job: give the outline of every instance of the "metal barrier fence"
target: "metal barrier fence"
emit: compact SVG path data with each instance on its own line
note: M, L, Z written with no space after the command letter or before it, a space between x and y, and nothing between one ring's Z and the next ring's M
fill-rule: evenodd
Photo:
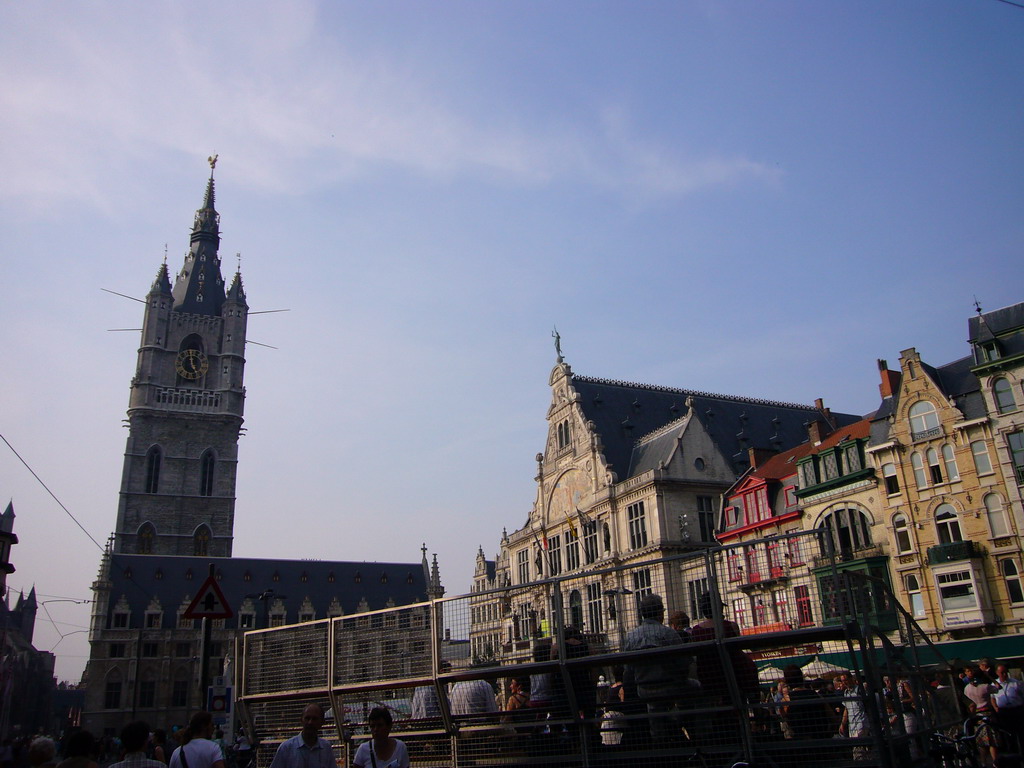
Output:
M236 680L240 718L258 741L257 766L268 766L279 743L299 731L302 709L313 701L328 710L327 737L340 765L351 765L356 747L370 737L366 722L370 710L383 706L393 717L392 735L406 743L413 766L573 765L730 766L740 762L780 766L898 766L928 762L930 733L959 723L963 716L945 661L891 593L883 554L837 550L830 538L813 534L792 534L668 557L638 558L544 580L365 613L246 633ZM662 597L666 621L683 611L691 624L682 634L657 623L648 594ZM935 686L936 674L948 684Z

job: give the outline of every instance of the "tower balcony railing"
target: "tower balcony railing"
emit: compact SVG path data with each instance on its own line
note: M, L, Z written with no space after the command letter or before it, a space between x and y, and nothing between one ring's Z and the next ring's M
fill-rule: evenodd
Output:
M157 405L169 406L177 410L185 410L199 412L206 412L215 411L221 409L222 397L221 392L215 392L191 389L165 388L157 390L155 397Z

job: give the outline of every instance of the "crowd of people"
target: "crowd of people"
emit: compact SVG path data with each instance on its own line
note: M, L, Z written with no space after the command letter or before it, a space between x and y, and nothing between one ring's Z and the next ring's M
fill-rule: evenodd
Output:
M521 743L539 736L567 737L571 729L592 741L594 748L623 749L680 744L705 747L738 742L741 726L763 741L818 741L818 757L827 753L840 759L871 760L880 737L910 761L920 757L927 744L914 736L927 727L944 726L952 738L962 733L964 713L981 764L995 765L1001 751L1019 752L1024 731L1024 684L1009 674L1008 665L987 660L963 668L959 675L932 673L864 680L845 670L824 679L806 680L800 666L786 666L776 684L762 687L754 661L736 645L711 642L741 635L735 623L722 619L717 632L710 597L700 602L701 619L692 625L685 613L673 613L666 626L663 600L657 595L645 595L639 603L641 622L623 640L624 664L613 666L610 683L586 665L569 665L568 674L543 669L507 679L503 689L482 678L459 680L446 689L451 715L464 725L481 725ZM71 733L58 744L48 737L4 742L0 751L0 768L208 768L251 768L254 749L244 731L228 746L209 712L198 712L184 729L173 729L170 736L140 720L126 724L118 738L96 739L86 731ZM319 735L325 720L324 708L314 702L303 709L300 733L280 744L269 768L334 768L337 764L330 744ZM410 761L407 745L390 735L394 719L389 708L375 707L367 715L369 739L360 744L354 755L355 768L408 768ZM540 665L559 659L574 660L590 655L586 638L571 626L562 633L562 643L537 642L532 659ZM439 722L441 710L437 686L416 688L411 701L411 719Z
M982 662L954 680L950 674L906 674L866 681L850 671L837 671L823 679L806 679L800 666L786 666L779 681L762 685L755 662L737 644L712 642L741 636L736 624L720 617L716 622L710 595L700 601L700 619L692 624L683 612L672 613L666 624L664 603L658 595L646 595L639 601L640 624L623 638L624 664L611 667L610 681L594 680L596 671L584 665L570 665L567 677L555 670L508 678L503 687L481 679L460 681L449 687L450 712L463 725L497 724L508 737L551 734L551 723L576 720L576 729L600 748L638 748L678 744L705 747L741 742L739 728L747 728L756 740L788 743L815 740L829 743L818 748L840 759L870 760L880 738L909 761L921 756L928 747L926 740L914 737L927 727L939 724L962 730L966 714L982 715L973 725L982 762L993 762L1001 750L1019 751L1018 744L1007 743L1024 732L1024 689L1004 664ZM585 638L571 626L563 632L564 643L536 642L533 662L580 658L589 654ZM413 699L412 718L439 718L436 689L419 689Z
M215 727L212 714L200 711L193 716L186 727L174 727L169 735L164 729L151 729L147 721L135 720L125 725L118 736L95 737L87 730L73 729L59 739L41 735L5 740L0 749L0 768L249 768L252 761L251 745L243 730L232 744L227 744L221 731Z

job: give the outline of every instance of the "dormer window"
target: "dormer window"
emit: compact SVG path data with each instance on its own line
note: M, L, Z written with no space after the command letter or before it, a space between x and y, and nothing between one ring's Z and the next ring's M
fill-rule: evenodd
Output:
M979 345L978 350L978 363L982 363L991 362L1000 359L1001 353L998 342L994 340Z

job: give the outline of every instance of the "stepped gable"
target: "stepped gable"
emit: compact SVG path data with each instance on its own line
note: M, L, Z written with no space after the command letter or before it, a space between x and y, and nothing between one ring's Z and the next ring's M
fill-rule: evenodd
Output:
M574 375L572 381L574 389L580 396L579 403L587 419L594 422L603 444L604 455L621 480L655 467L670 454L666 453L676 438L672 430L650 436L667 425L686 416L692 403L693 413L731 463L747 463L747 449L751 447L782 450L798 445L806 439L806 423L824 417L816 406L716 394L699 391L655 386ZM859 415L832 413L839 427L861 419Z
M128 603L133 617L131 626L141 626L143 614L155 597L163 610L162 628L169 629L176 627L177 612L186 595L193 597L207 578L211 561L222 578L217 582L236 616L227 625L234 627L239 609L247 595L271 589L285 597L286 623L297 623L299 609L307 595L315 609L317 619L325 618L332 600L337 599L346 615L354 614L364 598L371 611L386 608L389 598L397 606L426 601L428 587L421 563L342 562L243 558L226 558L132 555L113 553L111 557L110 574L111 589L107 612L109 621L113 608L123 596Z

